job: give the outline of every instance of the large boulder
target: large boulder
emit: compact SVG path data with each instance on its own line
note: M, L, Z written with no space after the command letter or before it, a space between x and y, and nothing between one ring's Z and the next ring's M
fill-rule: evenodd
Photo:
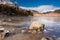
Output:
M36 31L34 32L43 32L44 31L44 27L45 25L41 23L37 22L32 22L32 23L29 28L30 31L32 32Z

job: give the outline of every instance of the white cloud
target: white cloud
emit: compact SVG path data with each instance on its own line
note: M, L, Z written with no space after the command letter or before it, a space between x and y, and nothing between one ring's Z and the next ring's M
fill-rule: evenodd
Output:
M1 0L3 1L0 0L0 4L9 4L7 3L12 4L14 4L9 0Z
M60 7L56 7L51 5L40 5L42 6L32 7L23 7L21 6L19 7L25 9L30 10L28 9L33 10L35 10L42 13L45 12L49 11L53 11L57 9L60 9Z

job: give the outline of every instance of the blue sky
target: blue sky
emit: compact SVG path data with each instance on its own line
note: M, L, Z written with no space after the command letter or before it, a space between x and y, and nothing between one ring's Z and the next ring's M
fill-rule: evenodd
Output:
M11 0L12 2L16 2L18 6L30 7L34 7L42 5L51 5L55 6L60 7L60 0Z

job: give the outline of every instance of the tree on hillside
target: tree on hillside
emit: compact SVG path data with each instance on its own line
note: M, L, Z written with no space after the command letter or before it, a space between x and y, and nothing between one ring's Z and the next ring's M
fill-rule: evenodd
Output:
M28 12L30 16L33 16L33 12L30 10L26 11Z

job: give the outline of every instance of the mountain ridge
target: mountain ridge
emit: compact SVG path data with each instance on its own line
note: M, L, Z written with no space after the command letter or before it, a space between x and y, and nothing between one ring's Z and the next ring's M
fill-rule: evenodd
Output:
M0 3L0 15L4 14L2 15L13 16L60 16L60 9L54 10L55 11L50 11L42 13L39 12L35 10L28 10L21 8L14 3L10 2L8 2L2 3L4 2Z

